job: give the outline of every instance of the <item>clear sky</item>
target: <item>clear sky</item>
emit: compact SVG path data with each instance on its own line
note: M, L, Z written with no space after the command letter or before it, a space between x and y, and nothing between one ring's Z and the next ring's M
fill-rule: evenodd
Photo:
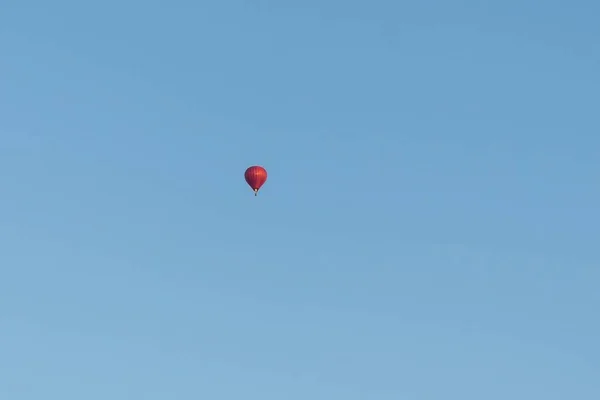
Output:
M282 400L560 400L600 399L600 30L598 1L507 0L494 2L456 1L175 1L107 0L99 2L2 0L0 22L0 398L10 400ZM264 165L271 175L257 198L244 182L243 171L252 164Z

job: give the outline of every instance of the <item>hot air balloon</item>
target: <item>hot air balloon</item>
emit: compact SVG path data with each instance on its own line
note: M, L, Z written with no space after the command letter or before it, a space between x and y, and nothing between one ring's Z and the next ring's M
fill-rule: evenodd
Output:
M260 188L263 186L267 179L267 173L266 169L260 166L252 166L246 169L244 176L246 181L251 188L254 192L255 196L256 196Z

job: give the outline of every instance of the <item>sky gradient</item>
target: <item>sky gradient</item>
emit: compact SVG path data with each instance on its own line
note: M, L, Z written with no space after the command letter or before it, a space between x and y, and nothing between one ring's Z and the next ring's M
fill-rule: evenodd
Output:
M600 398L600 48L600 3L591 1L338 1L80 1L2 0L0 11L0 398L14 400L282 400L596 400ZM257 163L269 170L269 179L256 198L243 180L244 169Z

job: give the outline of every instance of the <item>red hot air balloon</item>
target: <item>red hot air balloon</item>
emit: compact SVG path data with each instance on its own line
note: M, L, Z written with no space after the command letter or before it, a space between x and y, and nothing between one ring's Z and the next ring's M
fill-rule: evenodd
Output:
M245 179L248 184L252 189L256 196L260 188L263 186L267 179L267 173L266 169L260 166L250 166L245 172Z

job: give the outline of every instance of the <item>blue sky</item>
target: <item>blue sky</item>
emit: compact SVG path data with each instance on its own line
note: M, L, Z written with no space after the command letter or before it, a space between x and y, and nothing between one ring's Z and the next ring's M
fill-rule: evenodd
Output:
M4 0L0 17L0 222L0 398L19 400L243 399L250 400L415 400L600 399L600 252L600 111L600 4L590 1L419 2L314 0L298 1L52 1ZM246 166L264 164L270 178L256 198L242 178Z

